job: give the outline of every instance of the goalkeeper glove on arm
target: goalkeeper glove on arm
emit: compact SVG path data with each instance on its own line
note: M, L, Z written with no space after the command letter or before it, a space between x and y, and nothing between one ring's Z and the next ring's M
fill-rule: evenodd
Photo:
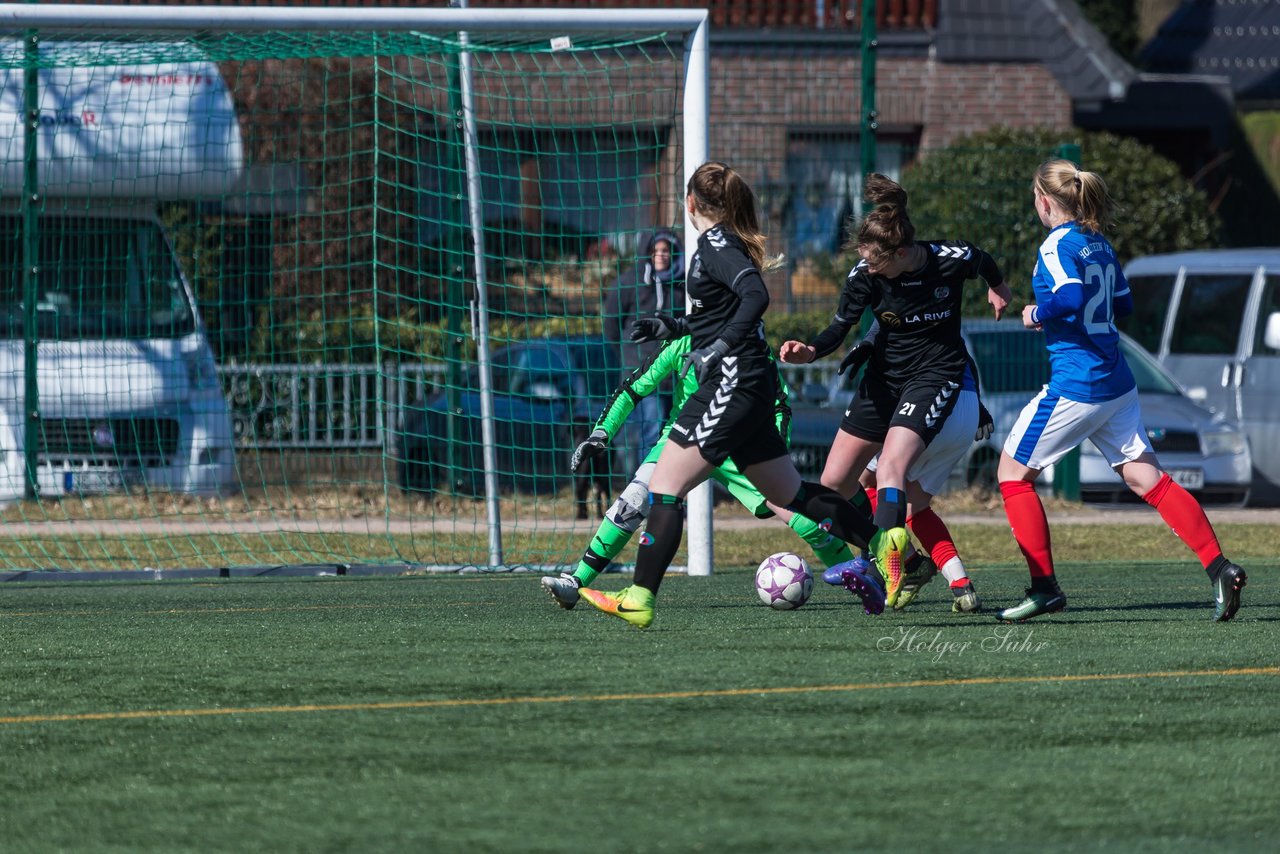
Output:
M981 442L990 438L993 433L994 427L994 421L992 416L983 404L979 400L979 422L977 430L975 434L975 441Z
M638 318L632 321L629 337L632 342L641 343L674 339L687 334L687 324L683 319L656 312L651 315Z
M584 440L578 444L573 452L571 460L571 473L577 473L586 462L602 453L609 441L609 436L604 430L597 428Z
M871 357L875 345L869 339L860 342L847 353L840 363L837 374L842 376L848 369L854 373Z
M684 366L680 373L679 377L683 380L692 368L699 386L704 384L730 349L729 343L724 340L717 338L711 345L688 352L684 357Z

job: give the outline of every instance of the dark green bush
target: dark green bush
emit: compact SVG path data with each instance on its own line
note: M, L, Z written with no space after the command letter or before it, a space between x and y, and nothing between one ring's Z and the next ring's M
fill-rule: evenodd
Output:
M1033 211L1031 181L1036 168L1064 142L1080 145L1084 168L1102 174L1118 207L1115 225L1107 235L1122 262L1146 254L1218 246L1218 222L1205 197L1181 176L1176 165L1138 142L1109 134L1045 129L1019 130L999 128L961 139L947 148L930 151L903 173L903 184L909 193L909 211L920 239L966 239L994 255L1015 293L1015 307L1028 301L1036 250L1047 234ZM964 310L969 316L989 313L983 287L966 288Z

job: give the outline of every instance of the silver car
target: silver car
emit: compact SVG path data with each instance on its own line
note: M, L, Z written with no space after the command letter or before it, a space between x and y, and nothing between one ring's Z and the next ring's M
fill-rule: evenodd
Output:
M1144 422L1163 469L1205 504L1242 505L1248 501L1252 466L1248 441L1238 429L1191 399L1175 379L1127 335L1121 334L1121 348L1137 382ZM1048 354L1042 336L1015 321L964 320L965 341L980 371L982 401L994 418L995 429L991 439L975 445L958 463L949 485L955 489L973 485L995 489L997 463L1003 443L1022 408L1039 392L1049 378ZM792 406L792 457L806 477L820 474L828 448L857 385L850 376L833 377L825 389L807 385ZM1080 498L1092 502L1125 502L1138 500L1090 442L1086 442L1079 453ZM1052 466L1041 479L1045 487L1052 484L1055 474Z
M1136 303L1136 312L1119 324L1154 355L1161 364L1184 384L1193 398L1225 416L1250 438L1255 470L1250 499L1255 503L1280 505L1280 248L1206 250L1138 258L1124 267Z

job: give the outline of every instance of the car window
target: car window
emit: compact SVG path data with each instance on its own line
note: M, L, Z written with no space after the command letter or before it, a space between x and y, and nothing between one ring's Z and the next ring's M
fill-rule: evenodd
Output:
M46 340L82 340L179 338L196 330L195 312L189 301L176 264L157 222L109 217L42 215L38 221L37 319L39 337ZM15 216L0 217L0 337L21 338L24 321L23 236L22 220Z
M1037 393L1049 380L1050 372L1048 353L1040 336L1036 334L992 332L992 333L969 333L971 353L979 369L982 393L1024 392Z
M563 352L556 348L541 346L530 346L520 350L510 377L509 394L543 397L553 394L563 397L571 396L573 389L573 375Z
M1271 314L1280 311L1280 274L1267 274L1254 336L1253 353L1261 355L1280 355L1280 350L1273 349L1266 346L1264 339L1268 319Z
M1118 327L1135 339L1150 352L1158 352L1166 316L1176 279L1174 274L1138 276L1129 279L1134 305L1134 313L1124 318L1118 318L1116 322Z
M1138 392L1162 394L1180 394L1180 390L1150 355L1129 341L1122 338L1120 344L1121 350L1134 376Z
M494 393L507 394L512 393L512 383L518 372L516 367L513 363L513 359L518 360L523 351L504 348L493 352L490 364L492 386ZM478 392L480 388L478 366L474 366L467 371L465 379L465 388Z
M1252 278L1249 273L1187 275L1177 312L1169 348L1171 353L1193 355L1230 355L1236 353L1244 307Z

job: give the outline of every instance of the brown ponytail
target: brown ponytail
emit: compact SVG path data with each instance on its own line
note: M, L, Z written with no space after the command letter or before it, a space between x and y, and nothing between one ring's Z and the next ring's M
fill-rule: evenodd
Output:
M765 235L761 232L756 211L756 200L752 189L738 173L724 163L711 161L698 166L688 183L687 190L700 214L715 220L734 232L744 243L751 259L759 269L765 269Z
M864 216L848 249L870 248L877 254L889 256L899 249L911 247L915 241L914 227L907 214L907 192L896 182L880 173L871 173L865 178L863 195L875 207Z

